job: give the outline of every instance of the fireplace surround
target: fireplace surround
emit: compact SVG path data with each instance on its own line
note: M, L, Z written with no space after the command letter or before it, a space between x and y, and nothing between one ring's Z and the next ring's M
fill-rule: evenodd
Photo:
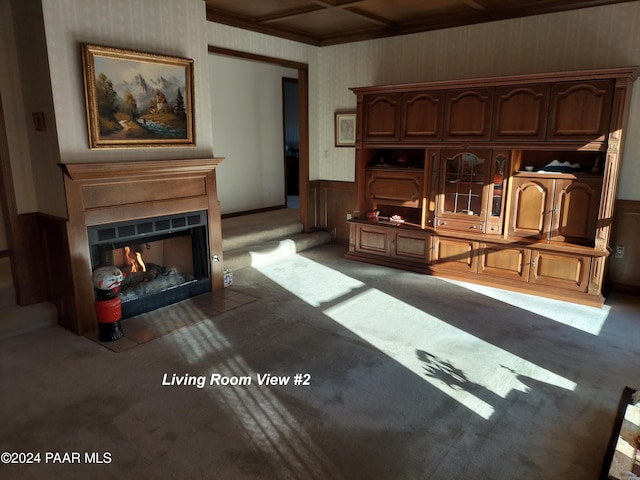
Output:
M193 256L193 270L186 273L197 278L188 280L194 290L186 293L173 292L167 297L169 302L181 300L180 295L190 295L223 288L222 241L220 210L216 186L216 168L223 158L158 160L127 162L77 163L63 165L68 214L67 228L73 301L69 302L72 311L63 313L67 320L65 326L81 335L98 329L94 308L94 294L91 278L92 270L104 261L105 252L118 251L128 243L146 246L154 242L182 242L186 246L204 243ZM149 225L159 226L160 230L148 231L134 237L106 239L109 229L121 229L123 233L149 228ZM139 310L124 311L126 316L135 315ZM111 255L111 261L117 263L119 259ZM173 247L176 252L186 249L179 247ZM165 299L152 308L161 307ZM104 241L98 240L101 234Z

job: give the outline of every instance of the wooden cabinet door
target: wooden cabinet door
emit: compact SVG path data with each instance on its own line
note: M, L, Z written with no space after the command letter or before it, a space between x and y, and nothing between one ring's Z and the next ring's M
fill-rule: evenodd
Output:
M425 232L416 233L407 231L396 231L392 244L392 256L401 259L409 260L423 265L431 263L431 235Z
M545 137L549 100L549 85L522 85L518 86L507 86L495 88L495 107L493 119L493 139L498 141L509 140L543 141Z
M355 246L355 251L358 252L370 253L378 255L388 256L391 252L391 241L392 239L389 230L384 228L366 225L356 225Z
M509 220L508 233L511 236L547 239L550 227L551 213L553 206L554 180L524 177L514 177L512 181L511 204L511 211Z
M508 150L494 150L492 154L491 169L489 173L490 180L487 185L488 192L487 219L485 231L488 234L498 235L503 234L504 216L506 201L507 183L508 173L510 170L510 156L511 152Z
M564 180L556 179L555 197L553 211L554 212L549 239L557 241L594 241L598 215L602 178L586 178L588 179Z
M493 89L489 88L479 89L464 89L450 90L446 92L445 115L445 127L444 136L445 140L489 140L491 133L491 122L493 107Z
M441 140L442 136L442 126L444 106L444 91L428 91L424 92L415 92L403 94L402 99L402 126L400 139L405 142L420 141L434 141Z
M577 291L586 291L588 284L591 257L567 255L551 252L534 250L532 253L531 264L531 269L529 279L530 283L543 285Z
M377 95L366 95L363 99L363 142L381 142L398 141L400 136L401 94L379 94Z
M547 140L569 140L604 141L608 133L612 102L613 88L613 82L608 80L600 80L598 81L572 82L559 83L552 86L551 95L551 104L547 130Z
M418 208L422 207L423 197L423 181L424 173L421 171L397 171L371 170L367 172L366 195L366 199L374 204L378 204L404 206Z
M436 216L442 218L457 218L465 221L480 222L486 221L488 186L492 169L492 154L491 150L474 149L472 150L442 150L439 170L440 178Z
M478 243L467 240L433 236L433 241L432 264L435 270L441 269L469 273L477 273L477 257Z
M484 244L481 249L481 253L479 261L479 272L486 275L514 280L526 283L529 279L529 271L531 255L531 250L523 247L512 247Z

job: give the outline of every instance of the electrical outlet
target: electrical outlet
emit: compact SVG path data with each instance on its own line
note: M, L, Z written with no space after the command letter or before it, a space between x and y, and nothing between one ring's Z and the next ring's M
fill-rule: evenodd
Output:
M617 258L622 259L624 256L624 246L616 246L614 258Z
M351 213L347 213L346 215L346 219L349 220L351 220L352 216L352 214Z

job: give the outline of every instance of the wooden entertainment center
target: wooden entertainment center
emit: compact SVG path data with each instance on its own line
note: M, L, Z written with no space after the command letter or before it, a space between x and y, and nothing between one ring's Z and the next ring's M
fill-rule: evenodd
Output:
M606 260L610 253L610 233L633 81L638 77L638 67L633 67L397 85L352 88L357 97L356 178L357 188L357 208L350 222L349 258L601 307L604 301L602 290Z

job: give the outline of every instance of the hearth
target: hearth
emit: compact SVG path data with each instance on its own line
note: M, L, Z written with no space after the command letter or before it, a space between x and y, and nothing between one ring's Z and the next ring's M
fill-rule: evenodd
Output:
M116 266L124 273L124 280L118 294L122 303L122 318L127 318L159 308L211 290L208 244L207 219L207 211L198 211L92 226L88 229L92 269L105 266Z

